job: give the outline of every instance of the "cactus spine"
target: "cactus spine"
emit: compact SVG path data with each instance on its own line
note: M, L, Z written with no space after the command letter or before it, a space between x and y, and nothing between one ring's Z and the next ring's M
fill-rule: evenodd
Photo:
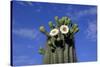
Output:
M39 51L41 55L42 53L44 56L44 64L49 64L64 63L68 63L77 62L75 47L74 42L74 34L79 31L77 24L72 24L70 18L66 17L62 17L60 20L57 16L55 17L56 25L55 27L51 21L50 20L49 25L51 30L49 34L45 29L44 26L42 26L40 27L40 31L46 35L47 37L47 41L46 45L44 49L42 47ZM68 28L70 29L67 29Z

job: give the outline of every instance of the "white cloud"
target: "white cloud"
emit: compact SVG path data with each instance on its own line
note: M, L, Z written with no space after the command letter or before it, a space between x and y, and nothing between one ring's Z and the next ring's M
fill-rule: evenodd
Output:
M88 27L86 31L86 35L87 39L91 40L92 41L96 41L97 35L97 28L96 21L91 21L93 22L89 22Z
M28 65L37 63L35 62L37 61L33 58L29 56L23 56L25 55L21 56L14 56L14 62L13 60L14 65L18 65L27 64Z
M69 6L69 8L67 9L69 12L67 12L64 14L66 15L73 19L74 20L79 20L83 18L83 17L92 16L96 15L97 14L97 10L96 7L94 7L87 9L76 11L74 11L73 10L74 9L76 9L72 7L74 6ZM71 12L69 11L73 11Z
M96 15L97 11L96 8L91 8L87 10L79 11L80 12L76 13L76 16L81 17L87 15Z
M26 2L21 1L17 3L24 6L28 6L24 3Z
M25 2L27 1L21 1L17 3L24 6L29 6L27 5L33 6L33 3L31 2L27 2L29 1Z
M31 6L33 6L33 3L29 1L27 1L27 4Z
M40 36L38 35L40 34L38 30L34 29L28 29L22 28L20 29L15 29L14 28L13 33L19 36L27 38L34 39Z

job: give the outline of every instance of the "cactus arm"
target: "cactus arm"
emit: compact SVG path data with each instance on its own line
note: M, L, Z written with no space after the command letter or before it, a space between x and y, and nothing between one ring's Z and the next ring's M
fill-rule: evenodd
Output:
M79 30L79 28L75 28L73 33L77 33Z
M46 50L44 56L44 64L50 64L51 62L51 50L49 45L47 43L46 46Z
M69 26L71 24L71 20L67 17L65 17L65 23L64 24Z
M63 24L62 19L59 19L59 26L61 26Z
M48 44L51 48L51 50L54 50L56 46L53 46L54 42L53 45L51 40L47 40L49 41L47 42Z
M64 26L65 21L65 17L62 17L61 20L63 21L61 21Z
M72 39L75 33L76 33L80 30L79 29L76 25L74 26L70 29L70 39Z
M40 54L43 55L45 54L45 50L42 48L40 48L39 51Z
M73 24L71 29L73 34L78 32L79 30L78 25L77 24Z
M51 29L55 28L52 22L53 21L49 21L49 25L50 29Z
M57 26L59 27L59 20L58 16L55 16L55 21Z
M47 36L48 37L50 37L49 33L46 31L44 26L40 26L40 32L41 32Z
M53 37L51 39L52 45L55 49L56 47L55 43L54 43L56 39Z

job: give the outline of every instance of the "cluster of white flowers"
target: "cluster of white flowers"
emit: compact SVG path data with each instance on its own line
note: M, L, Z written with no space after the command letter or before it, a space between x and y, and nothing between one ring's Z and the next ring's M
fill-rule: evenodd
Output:
M61 33L63 34L67 34L69 30L69 27L66 25L62 25L60 28ZM58 35L59 31L56 27L54 30L53 28L50 32L50 36L54 36Z

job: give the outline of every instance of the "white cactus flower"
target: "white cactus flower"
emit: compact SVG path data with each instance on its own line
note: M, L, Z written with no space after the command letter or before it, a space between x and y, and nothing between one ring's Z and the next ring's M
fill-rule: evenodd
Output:
M52 29L50 32L50 36L56 36L59 32L59 30L55 28L56 29Z
M62 25L60 28L61 33L66 34L68 33L69 29L67 25Z

